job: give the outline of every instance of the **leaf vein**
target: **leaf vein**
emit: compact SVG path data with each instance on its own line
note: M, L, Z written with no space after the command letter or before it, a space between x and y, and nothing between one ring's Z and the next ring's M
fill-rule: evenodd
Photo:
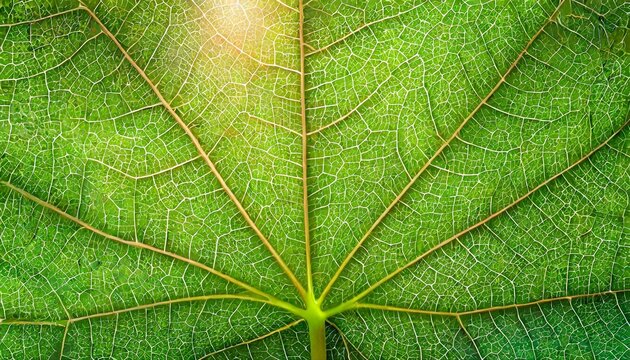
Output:
M592 155L605 146L614 138L630 123L630 119L601 144L569 166L541 183L511 203L480 221L436 245L408 263L390 273L350 300L338 307L346 306L361 299L380 286L403 271L416 264L429 255L455 240L475 229L486 224L493 219L504 213L518 204L540 189L546 186L572 169L588 159Z
M284 308L290 311L295 311L295 307L276 298L256 288L195 260L165 250L159 249L141 242L129 241L105 232L65 212L59 208L5 181L0 181L1 184L23 196L27 199L36 203L44 208L54 212L60 216L96 234L108 239L128 246L145 250L172 258L173 259L184 262L213 274L248 291L267 299L273 305Z
M620 290L609 290L600 292L585 294L571 295L541 299L525 303L517 303L490 307L467 311L456 312L416 309L369 303L356 303L351 309L357 310L366 309L425 315L436 316L462 317L471 315L488 313L492 312L524 308L555 302L609 296L607 295L616 296L630 291L630 289L624 289Z
M213 352L203 356L197 360L202 360L207 359L213 356L218 354L241 346L245 346L264 339L274 335L280 333L293 327L304 321L303 319L299 319L274 330L270 332L255 338L241 342L242 343L235 344Z
M326 286L320 297L321 302L330 291L343 270L366 240L390 212L409 190L417 180L432 163L450 144L459 134L462 129L489 100L506 81L506 79L520 61L537 38L543 33L546 26L551 23L559 12L565 0L562 0L553 13L527 43L524 48L495 85L490 91L462 122L449 139L445 141L435 153L422 167L371 226L347 256Z
M157 87L149 78L143 69L139 66L113 34L101 21L93 11L81 3L81 8L85 10L118 48L124 57L145 81L150 87L169 113L189 137L198 152L210 169L228 196L235 205L245 220L260 239L278 264L289 278L303 299L305 296L305 291L301 284L265 236L254 222L241 203L237 198L203 148L199 140L188 126L176 112L165 98Z

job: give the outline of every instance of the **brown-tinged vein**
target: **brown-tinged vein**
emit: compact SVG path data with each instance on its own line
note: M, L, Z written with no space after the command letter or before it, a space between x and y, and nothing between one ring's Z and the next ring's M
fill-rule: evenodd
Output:
M59 360L63 359L63 355L64 353L67 336L69 329L69 328L71 325L72 324L68 323L65 325L64 332L60 347L59 356Z
M80 9L82 8L78 7L52 14L35 19L22 21L13 23L0 24L0 28L5 27L12 27L16 26L32 24L44 21L48 19L54 18L60 16L77 11L82 10Z
M300 136L301 136L301 133L286 126L267 120L252 114L248 113L247 112L247 116L252 119L257 121L271 126L274 127L280 128L295 135Z
M412 313L417 314L429 315L442 316L455 316L457 313L448 312L427 310L417 309L411 309L393 306L368 303L358 303L347 309L368 309L398 312Z
M162 169L152 173L140 175L132 175L105 163L105 162L92 158L87 158L88 161L91 161L101 165L123 176L132 180L141 180L151 178L177 169L197 160L201 158L199 155L192 158L164 169Z
M613 290L605 291L594 293L586 294L570 295L558 297L542 299L526 303L490 307L482 309L467 311L458 313L459 316L464 316L491 312L495 311L506 310L517 308L521 308L544 304L556 301L568 301L580 299L589 298L600 297L610 295L614 295L614 296L630 291L629 289L624 289L622 290Z
M24 320L0 319L0 325L14 325L37 326L47 326L66 327L67 322L66 320L62 321L36 321Z
M86 39L81 45L77 47L74 52L66 57L58 63L50 67L38 72L20 77L14 78L9 78L1 79L0 82L17 81L21 81L37 77L43 75L61 67L67 63L73 60L83 49L86 45L94 40L99 37L103 33L99 32Z
M239 300L266 304L279 307L275 302L266 299L258 298L246 295L236 294L217 294L213 295L205 295L180 298L162 301L109 311L91 314L57 321L45 321L13 320L8 320L0 321L0 325L23 325L68 327L72 323L97 318L117 315L129 312L182 303L188 303L201 301L218 300ZM286 307L285 310L294 311Z
M165 98L157 87L149 78L141 67L137 64L118 40L100 20L92 10L81 3L81 8L86 11L117 47L125 58L145 81L150 87L166 109L188 136L200 155L220 184L223 189L231 200L236 206L241 214L248 224L260 239L278 264L289 278L303 299L306 293L302 285L277 252L266 237L259 229L218 171L215 165L210 159L208 155L202 147L199 141L192 131L176 112Z
M275 0L277 3L291 11L294 12L298 13L299 11L298 9L294 8L291 6L280 0Z
M559 301L569 301L579 299L600 297L610 295L614 295L615 296L630 291L630 289L625 289L621 290L611 290L594 293L571 295L549 298L545 298L525 303L494 306L486 308L460 312L436 311L417 309L367 303L356 303L351 309L368 309L416 314L440 316L462 317L470 315L488 313L498 311L529 307Z
M351 360L350 351L350 349L348 341L344 335L336 325L332 322L328 320L327 319L326 323L332 326L337 332L341 338L342 339L347 356L347 360Z
M267 67L276 68L293 73L297 74L301 73L299 71L291 68L287 67L274 63L270 63L264 62L245 51L233 42L231 41L218 30L212 20L207 17L205 13L194 0L189 0L201 15L206 22L216 33L220 38L233 48L239 53L256 63L262 66Z
M306 78L305 59L304 22L304 7L303 0L299 0L299 19L300 63L300 87L301 119L302 159L302 179L303 205L303 217L307 279L307 285L310 296L314 297L312 273L311 247L309 213L308 198L308 134L306 114L306 100L305 96L306 90L305 76Z
M461 316L457 315L456 314L456 318L459 325L468 339L469 339L473 346L476 352L476 353L479 357L479 359L483 359L483 357L480 352L475 340L474 339L470 334L464 324L461 318Z
M422 167L390 204L372 225L344 260L329 282L320 296L320 302L324 299L344 269L365 241L377 227L409 190L417 180L432 163L450 144L457 137L463 128L488 101L505 82L508 76L520 61L537 38L542 34L544 30L555 18L559 12L565 0L562 0L555 10L542 26L527 43L524 48L491 90L463 121L450 137L438 149L434 154Z
M376 95L383 86L390 81L396 71L400 69L404 65L409 63L412 59L419 57L415 54L408 58L391 71L389 75L381 82L377 85L375 89L362 100L353 108L345 114L333 121L317 129L307 133L308 136L311 136L336 125L350 117L350 116L356 112L375 95Z
M315 48L309 44L308 43L304 43L304 46L310 50L315 50Z
M207 359L215 355L238 347L248 345L255 342L259 341L276 334L286 330L295 326L305 320L299 319L281 327L270 332L253 339L247 340L237 344L232 345L217 351L205 355L198 359L199 360Z
M341 337L345 347L347 351L348 359L349 360L351 360L351 356L350 347L352 347L356 353L360 355L362 359L367 360L369 359L354 345L347 338L343 331L333 322L327 319L327 323L333 327L338 333Z
M405 10L393 15L389 16L370 22L364 24L360 26L354 30L344 35L340 38L318 49L312 49L309 53L305 54L307 57L326 50L344 41L348 38L367 28L379 23L392 19L399 17L416 9L422 5L419 4L414 6L409 9Z
M202 301L215 300L239 300L263 303L274 305L270 301L249 296L236 294L218 294L216 295L194 296L163 301L121 309L98 313L83 316L69 319L68 322L72 323L90 319L111 316L134 311L181 303Z
M600 149L604 147L614 138L630 123L630 118L617 130L601 144L596 147L569 166L541 183L511 203L499 210L493 213L484 219L441 242L406 264L390 273L350 300L338 306L337 308L347 306L358 301L367 295L375 289L408 268L416 264L423 259L448 244L473 230L484 225L493 219L504 213L526 199L531 195L551 182L560 177L589 158Z
M128 246L154 252L191 265L211 273L225 280L266 299L271 304L283 308L292 312L299 311L294 306L278 299L254 287L210 267L199 262L174 253L139 242L131 241L123 239L105 232L65 212L59 208L5 181L0 181L1 184L43 207L56 213L62 217L73 222L83 228L108 239Z
M134 109L122 114L116 115L112 117L104 118L96 120L82 119L88 123L101 123L105 121L112 121L116 120L142 112L148 110L158 107L162 107L164 105L160 102L157 102Z

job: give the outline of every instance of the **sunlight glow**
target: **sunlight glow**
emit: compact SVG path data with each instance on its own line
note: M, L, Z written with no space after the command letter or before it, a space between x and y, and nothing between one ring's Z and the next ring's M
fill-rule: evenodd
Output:
M211 10L216 29L219 33L229 41L240 47L258 47L264 38L267 30L265 26L265 15L264 10L256 0L218 0Z

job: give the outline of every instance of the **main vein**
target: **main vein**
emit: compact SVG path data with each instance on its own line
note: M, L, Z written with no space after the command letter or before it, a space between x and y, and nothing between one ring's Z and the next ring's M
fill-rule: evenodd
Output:
M309 294L313 294L312 264L311 257L311 249L310 228L309 217L308 194L308 133L306 117L305 82L306 73L305 66L304 18L303 0L299 0L299 21L300 75L300 91L301 113L301 125L302 131L301 135L302 141L302 179L303 201L303 214L305 247L307 279L307 286Z
M420 177L443 152L459 134L464 127L478 112L482 108L486 105L489 100L505 82L507 77L514 69L534 42L543 32L547 25L551 23L557 15L565 0L562 0L558 6L537 32L530 39L525 46L492 89L468 115L453 133L437 150L430 159L426 162L401 191L372 225L346 257L328 283L320 296L319 301L322 302L338 279L345 268L363 244L371 235L374 231L400 201Z
M299 281L249 215L244 207L235 195L215 166L201 145L199 140L188 126L181 118L165 98L157 87L130 55L114 35L101 21L93 11L81 3L80 8L85 10L117 47L124 57L145 81L150 87L167 111L185 132L202 158L218 181L225 192L236 207L247 223L253 230L291 281L304 300L306 297L306 292Z

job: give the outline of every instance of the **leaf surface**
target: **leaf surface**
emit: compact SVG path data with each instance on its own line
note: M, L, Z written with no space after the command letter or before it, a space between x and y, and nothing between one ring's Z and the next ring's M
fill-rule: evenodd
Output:
M628 4L618 1L435 1L125 0L25 0L0 3L0 358L364 359L473 358L586 358L621 359L628 356L630 256L627 213L630 206Z

